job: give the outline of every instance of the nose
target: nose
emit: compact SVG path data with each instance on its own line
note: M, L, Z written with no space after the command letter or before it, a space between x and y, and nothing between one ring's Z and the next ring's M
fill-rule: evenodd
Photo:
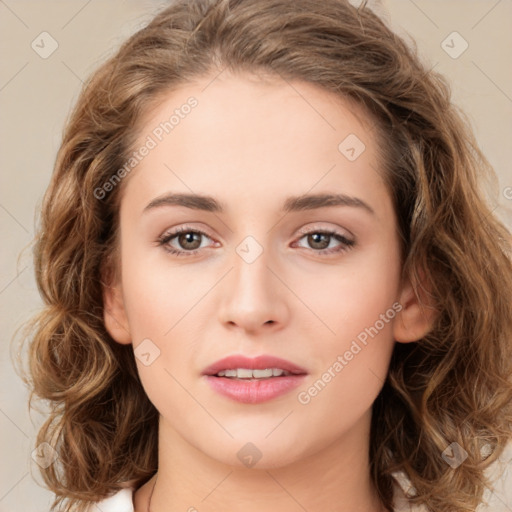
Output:
M262 247L263 251L253 260L242 251L236 252L232 258L233 268L226 278L221 292L219 312L219 320L230 329L237 328L254 334L282 329L287 322L289 314L286 296L290 294L285 285L274 262L270 251ZM257 250L252 245L251 250Z

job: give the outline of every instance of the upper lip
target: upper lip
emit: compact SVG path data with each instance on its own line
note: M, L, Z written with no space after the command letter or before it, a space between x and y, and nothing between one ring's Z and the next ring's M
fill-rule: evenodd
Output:
M308 373L305 369L289 361L276 357L268 355L261 355L252 359L242 355L232 355L219 360L214 363L203 370L202 375L215 375L220 371L231 369L243 368L248 369L258 369L279 368L294 374L304 374Z

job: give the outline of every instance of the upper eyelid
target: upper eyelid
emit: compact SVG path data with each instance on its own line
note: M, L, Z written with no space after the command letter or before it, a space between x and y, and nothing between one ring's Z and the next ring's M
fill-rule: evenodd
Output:
M343 236L345 236L343 232L346 232L349 236L344 238L356 238L350 231L345 228L323 227L315 225L299 229L298 233L303 236L309 234L313 232L325 232L334 233ZM173 236L181 233L182 232L197 232L207 236L208 237L213 240L215 238L209 234L207 230L186 225L180 225L180 226L167 230L158 238L165 238L169 236ZM340 229L343 231L340 234Z
M201 228L195 228L191 227L184 225L186 226L179 226L165 231L159 238L162 239L170 237L172 238L184 232L192 232L199 233L206 236L212 240L214 239L207 231Z
M352 245L356 243L356 239L349 230L343 229L343 230L350 234L347 236L342 232L340 232L340 228L321 227L315 225L305 228L301 228L299 231L299 236L293 240L298 240L312 233L325 233L332 237L340 237L346 239L346 243ZM195 232L207 237L215 243L218 243L207 231L201 228L195 228L191 226L181 225L164 232L159 238L159 240L168 240L164 243L170 243L170 241L176 238L180 233ZM184 251L192 253L200 250L202 250L198 248L193 251Z
M314 232L327 232L336 234L355 241L355 237L350 231L345 228L323 227L315 225L308 227L299 229L299 234L305 235ZM348 233L346 237L344 233Z

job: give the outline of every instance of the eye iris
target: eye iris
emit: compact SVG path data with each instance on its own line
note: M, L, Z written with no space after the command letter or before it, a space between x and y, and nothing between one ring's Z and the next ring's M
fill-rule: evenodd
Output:
M200 240L201 235L199 233L191 232L187 232L179 235L178 239L180 246L186 249L190 249L192 250L196 249L200 247ZM195 242L199 242L196 246L191 247L186 244L191 243L194 245L194 239L195 237Z
M330 235L322 233L315 233L308 235L308 243L310 243L312 247L319 249L323 249L328 247ZM323 236L324 238L323 242L318 240L320 239L318 238L322 238ZM319 244L320 246L317 245Z

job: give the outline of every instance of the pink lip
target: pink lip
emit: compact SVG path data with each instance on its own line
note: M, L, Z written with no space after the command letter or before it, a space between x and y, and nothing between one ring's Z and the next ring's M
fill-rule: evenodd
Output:
M239 355L227 357L216 362L208 367L202 372L211 388L225 396L241 403L259 403L267 401L282 395L300 385L307 373L305 369L286 360L271 356L264 355L253 358L249 358ZM294 375L275 377L258 380L246 380L215 376L219 371L237 368L257 369L278 368L285 370Z

